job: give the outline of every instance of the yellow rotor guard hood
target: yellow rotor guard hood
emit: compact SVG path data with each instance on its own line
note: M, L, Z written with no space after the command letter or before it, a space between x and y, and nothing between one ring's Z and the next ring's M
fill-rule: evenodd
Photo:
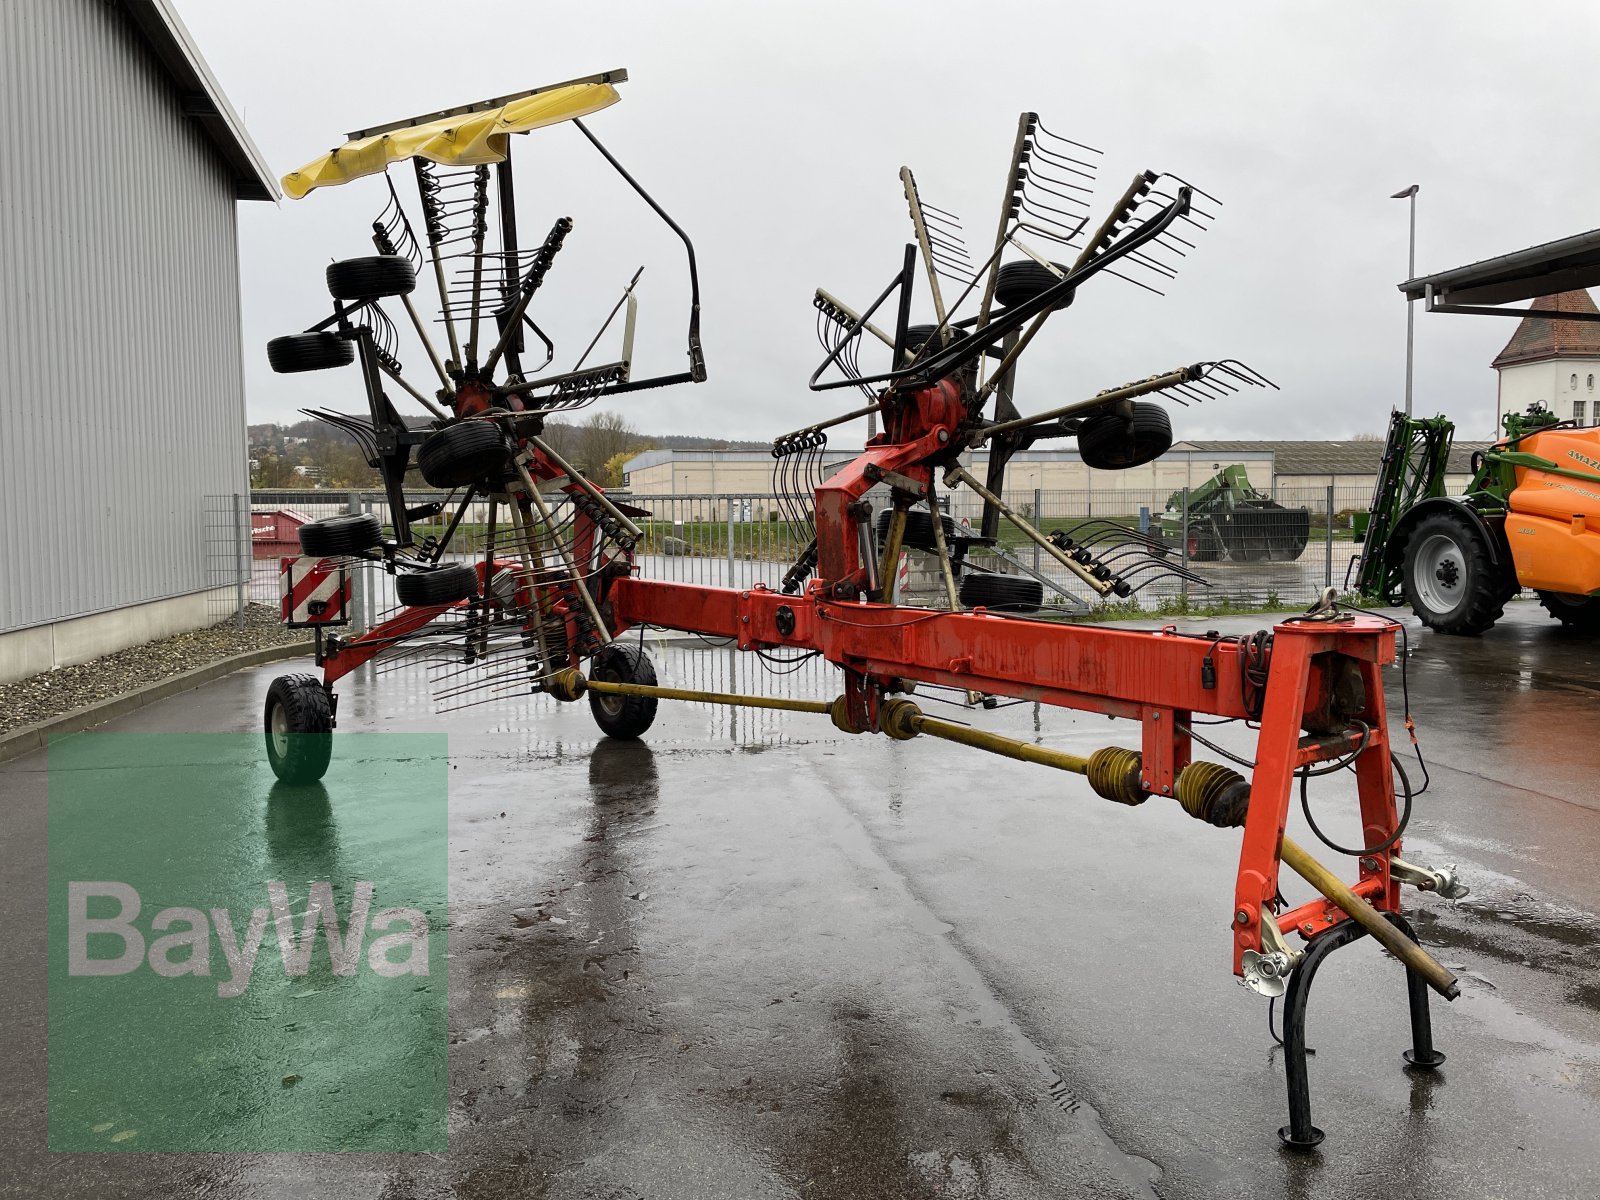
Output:
M385 171L390 164L418 157L446 166L470 166L504 161L508 136L586 116L616 103L621 96L610 82L581 82L560 86L512 100L497 108L448 116L415 125L408 125L352 140L282 178L283 189L290 198L301 199L314 188L337 185Z

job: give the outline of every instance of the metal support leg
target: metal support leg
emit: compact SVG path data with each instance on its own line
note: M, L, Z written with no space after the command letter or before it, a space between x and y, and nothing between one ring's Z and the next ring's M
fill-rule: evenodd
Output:
M1325 1133L1311 1123L1309 1087L1305 1034L1305 1016L1314 976L1322 961L1335 950L1361 937L1364 931L1352 921L1341 923L1309 940L1303 960L1291 975L1285 997L1283 1037L1290 1123L1277 1132L1286 1147L1310 1150L1322 1142Z
M1407 987L1413 1046L1402 1055L1409 1067L1419 1070L1432 1070L1445 1061L1446 1056L1435 1049L1432 1038L1430 1004L1427 985L1417 973L1407 969ZM1399 913L1386 913L1388 921L1415 942L1416 936L1410 924Z
M1312 985L1318 967L1332 952L1362 937L1365 931L1352 921L1345 921L1310 939L1301 962L1290 977L1285 999L1283 1035L1290 1124L1279 1129L1279 1138L1290 1148L1308 1150L1322 1143L1325 1133L1311 1122L1305 1029L1305 1017ZM1444 1061L1445 1056L1433 1048L1427 983L1415 972L1407 968L1407 988L1413 1047L1402 1055L1410 1067L1430 1070ZM1384 913L1387 920L1408 937L1415 938L1409 923L1397 913Z

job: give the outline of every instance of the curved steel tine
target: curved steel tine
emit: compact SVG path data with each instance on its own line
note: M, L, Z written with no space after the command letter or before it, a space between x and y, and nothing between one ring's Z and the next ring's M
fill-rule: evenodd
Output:
M1215 399L1231 394L1231 389L1226 388L1215 380L1207 376L1203 376L1197 379L1188 381L1188 386Z
M1169 279L1177 279L1177 270L1168 266L1138 251L1128 254L1128 260Z
M1087 152L1103 157L1103 151L1091 146L1052 132L1038 120L1037 114L1034 114L1034 129L1052 139L1058 141L1065 142Z
M1175 578L1207 586L1213 586L1213 582L1200 574L1171 562L1151 561L1153 562L1133 568L1124 576L1142 575L1153 568L1157 569L1155 574L1149 576L1140 583L1141 587L1162 578Z
M1031 147L1033 155L1043 160L1051 167L1092 179L1097 178L1098 164L1058 153L1036 142Z
M1104 268L1105 273L1160 296L1166 295L1161 290L1149 284L1122 273L1112 268Z
M1168 172L1163 174L1165 178L1171 179L1182 186L1186 186L1195 194L1203 197L1220 207L1224 204L1219 198L1180 176Z
M1274 390L1281 390L1278 385L1259 372L1238 360L1229 359L1221 361L1215 364L1216 368L1223 370L1256 386L1265 386L1270 387Z

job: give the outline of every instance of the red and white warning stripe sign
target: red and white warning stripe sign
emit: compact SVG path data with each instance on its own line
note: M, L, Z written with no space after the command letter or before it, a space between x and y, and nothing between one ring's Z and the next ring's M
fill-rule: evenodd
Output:
M291 627L310 625L347 625L353 585L347 571L336 561L310 555L280 558L280 617Z

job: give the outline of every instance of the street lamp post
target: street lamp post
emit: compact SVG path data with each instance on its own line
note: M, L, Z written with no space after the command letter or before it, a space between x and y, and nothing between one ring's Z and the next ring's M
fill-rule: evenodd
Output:
M1407 298L1407 332L1405 388L1405 415L1409 419L1412 415L1413 393L1414 329L1414 299ZM1408 281L1415 277L1416 197L1420 186L1414 183L1408 188L1392 195L1393 199L1409 199Z

